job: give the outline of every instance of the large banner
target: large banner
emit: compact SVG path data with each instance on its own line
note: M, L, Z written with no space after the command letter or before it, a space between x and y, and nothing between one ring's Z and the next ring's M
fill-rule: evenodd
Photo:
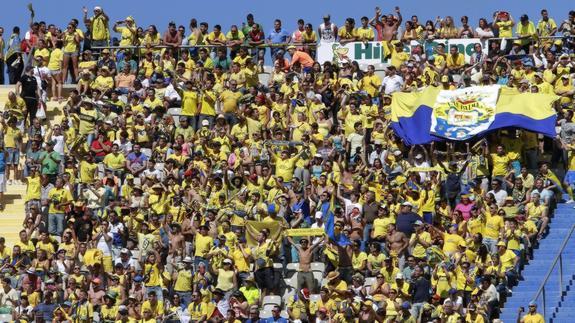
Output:
M326 61L336 62L339 63L348 59L366 65L389 64L388 60L384 56L384 50L381 42L376 41L372 42L354 42L343 45L339 43L320 43L317 50L317 60L322 64ZM482 50L486 55L488 49L485 45L485 41L478 39L444 39L429 41L411 41L409 45L404 46L404 52L409 53L418 45L422 45L425 52L428 57L435 54L435 47L440 43L446 45L446 53L449 53L449 49L453 46L457 46L460 53L464 53L466 62L469 63L471 57L474 51L474 46L478 43L482 44Z
M500 86L498 85L475 87L453 90L441 90L437 96L435 104L432 112L430 133L434 135L452 140L466 140L488 129L495 119L496 109Z

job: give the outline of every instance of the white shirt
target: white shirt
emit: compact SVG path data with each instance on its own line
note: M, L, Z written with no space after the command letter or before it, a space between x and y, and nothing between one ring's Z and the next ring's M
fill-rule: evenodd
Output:
M97 248L102 251L104 256L111 256L111 239L110 242L106 242L105 237L103 236L101 236L97 244ZM113 238L113 234L110 232L107 232L104 234L108 235L112 240Z
M395 92L400 91L403 84L403 80L401 76L397 75L392 75L394 76L388 76L384 77L382 83L384 87L385 94L391 94Z
M385 163L385 159L387 152L387 150L383 150L379 153L375 150L371 152L369 156L368 161L372 167L375 161L375 160L379 158L383 166Z
M497 203L497 205L501 206L505 203L505 199L506 199L508 195L506 191L502 189L500 189L497 193L493 190L489 191L488 194L493 194Z
M172 100L180 101L181 99L180 95L177 92L174 88L172 84L169 84L166 88L165 90L164 97L169 99Z

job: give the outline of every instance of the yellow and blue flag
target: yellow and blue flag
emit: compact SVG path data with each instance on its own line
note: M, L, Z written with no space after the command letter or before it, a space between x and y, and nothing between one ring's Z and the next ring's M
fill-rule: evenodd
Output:
M519 128L542 134L551 137L556 137L556 113L552 106L558 96L538 93L520 93L515 89L504 86L497 89L496 103L494 107L487 105L488 100L480 93L485 91L480 87L472 87L456 91L445 91L437 87L429 87L420 92L405 93L401 92L394 93L392 97L391 114L391 125L397 135L408 145L425 144L446 139L455 140L466 140L472 137L482 135L491 131L503 128ZM444 99L450 95L451 100Z

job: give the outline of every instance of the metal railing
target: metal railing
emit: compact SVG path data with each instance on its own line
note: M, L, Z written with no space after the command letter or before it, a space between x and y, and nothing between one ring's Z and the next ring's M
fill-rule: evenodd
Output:
M546 285L548 281L553 274L557 265L558 265L559 285L558 293L553 295L557 295L559 299L563 292L564 287L563 282L563 254L564 250L568 243L575 229L575 224L573 224L570 229L567 235L562 243L557 255L554 259L549 270L545 276L539 287L532 300L538 302L539 298L541 297L543 309L543 315L546 321L548 320L547 313L547 290Z

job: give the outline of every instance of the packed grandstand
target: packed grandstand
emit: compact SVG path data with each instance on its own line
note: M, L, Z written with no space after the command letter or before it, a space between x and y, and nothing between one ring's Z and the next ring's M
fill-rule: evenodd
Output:
M26 32L14 26L10 37L0 42L2 70L0 83L4 84L4 67L14 90L8 94L0 121L0 215L3 195L12 185L27 185L22 229L16 242L0 238L1 273L0 310L17 322L487 322L498 320L500 312L541 240L554 233L547 228L557 202L572 203L575 175L573 110L575 66L575 11L555 13L558 23L543 9L539 18L500 11L479 20L475 28L465 15L457 24L451 16L429 20L415 16L405 17L397 6L390 15L377 8L370 17L350 18L324 16L318 27L300 19L296 25L249 14L244 22L229 26L191 20L187 27L171 21L163 34L154 26L138 26L136 16L110 22L106 8L96 7L64 25L37 21L30 5L31 20ZM533 303L518 319L528 322L544 322ZM274 25L265 31L261 23Z

